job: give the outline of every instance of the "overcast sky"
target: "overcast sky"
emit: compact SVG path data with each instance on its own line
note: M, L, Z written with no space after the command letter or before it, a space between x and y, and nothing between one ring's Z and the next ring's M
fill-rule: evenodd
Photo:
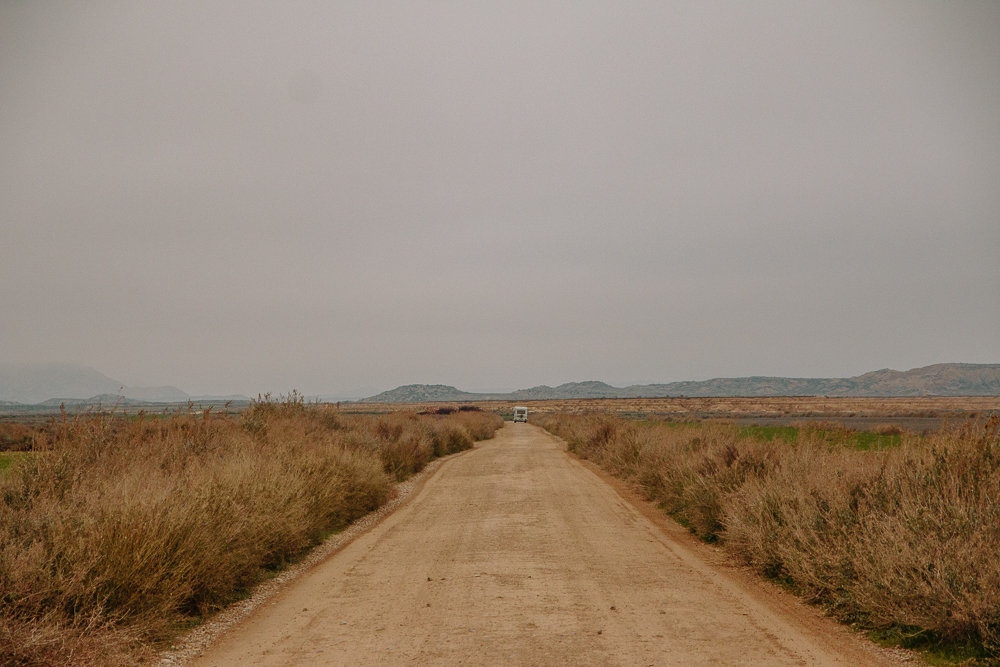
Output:
M445 383L473 391L599 379L617 385L751 375L842 377L886 367L902 370L939 362L1000 362L1000 2L379 2L52 2L0 0L0 362L74 362L134 385L175 385L190 393L372 392L410 383Z

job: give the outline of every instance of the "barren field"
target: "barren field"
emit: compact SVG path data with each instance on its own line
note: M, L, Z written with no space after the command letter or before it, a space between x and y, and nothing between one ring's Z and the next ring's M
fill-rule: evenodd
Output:
M529 413L559 412L568 414L605 413L629 415L656 415L681 419L700 418L743 418L747 417L806 418L821 416L858 418L893 417L939 418L946 417L963 418L972 413L982 414L1000 411L1000 396L984 397L888 397L866 398L778 397L649 398L625 399L569 399L517 402L530 408ZM346 412L385 412L435 410L442 407L453 408L468 404L464 402L435 402L430 403L381 404L345 403L341 408ZM482 409L503 414L512 412L515 403L506 401L482 401L471 403Z
M291 585L192 663L198 667L319 665L892 665L885 655L807 607L728 564L716 550L700 542L597 471L567 454L562 442L529 424L507 424L494 439L447 460L400 510Z

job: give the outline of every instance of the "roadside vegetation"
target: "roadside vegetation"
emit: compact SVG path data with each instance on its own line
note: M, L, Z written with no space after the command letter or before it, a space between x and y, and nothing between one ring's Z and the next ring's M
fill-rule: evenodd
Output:
M460 411L446 415L342 415L330 406L307 404L295 393L286 399L263 398L239 415L184 412L165 419L95 415L68 417L34 429L7 426L6 439L25 453L1 455L5 469L0 472L0 664L14 666L133 665L151 657L157 645L246 593L257 582L390 498L394 484L421 470L434 458L470 448L475 441L490 438L503 422L499 416L479 411Z
M780 582L841 620L872 632L877 639L910 647L935 648L937 653L992 662L1000 652L1000 465L1000 417L975 420L922 437L888 426L864 435L818 423L792 429L765 429L718 423L631 422L616 417L539 414L530 421L565 439L572 452L629 481L703 540L718 543L761 574Z
M876 426L873 431L857 431L839 426L830 422L816 421L809 421L800 426L743 426L738 428L737 435L741 437L764 440L780 440L786 442L797 442L804 433L832 444L840 445L859 450L875 450L901 445L903 429L895 424L884 424Z

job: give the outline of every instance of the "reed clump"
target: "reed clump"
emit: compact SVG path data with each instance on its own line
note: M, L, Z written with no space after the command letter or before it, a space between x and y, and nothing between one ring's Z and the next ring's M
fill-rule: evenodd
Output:
M156 643L244 594L270 570L278 569L350 522L382 505L390 496L393 482L414 473L435 457L467 449L502 426L501 418L487 414L435 417L396 414L379 417L342 416L330 407L307 404L295 394L277 401L264 397L238 416L217 416L208 411L173 415L168 419L80 416L50 424L33 432L33 453L0 479L0 664L32 666L78 665L133 665L150 656Z
M820 429L801 428L795 440L751 438L735 426L720 424L687 425L631 422L606 416L535 415L531 420L565 439L571 450L630 482L703 539L717 541L760 573L783 581L842 620L873 629L905 628L907 632L946 642L973 643L996 655L1000 646L1000 560L996 556L1000 535L1000 417L974 421L923 438L902 432L898 446L868 452L844 445L843 437Z

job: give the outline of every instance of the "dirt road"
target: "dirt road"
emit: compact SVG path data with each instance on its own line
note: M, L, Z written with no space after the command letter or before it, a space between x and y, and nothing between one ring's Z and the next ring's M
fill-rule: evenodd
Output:
M886 665L886 658L812 610L724 565L712 548L694 543L683 531L627 500L599 476L565 452L561 443L534 426L510 423L492 440L445 462L410 501L375 528L302 577L194 661L197 667L351 665L755 665Z

